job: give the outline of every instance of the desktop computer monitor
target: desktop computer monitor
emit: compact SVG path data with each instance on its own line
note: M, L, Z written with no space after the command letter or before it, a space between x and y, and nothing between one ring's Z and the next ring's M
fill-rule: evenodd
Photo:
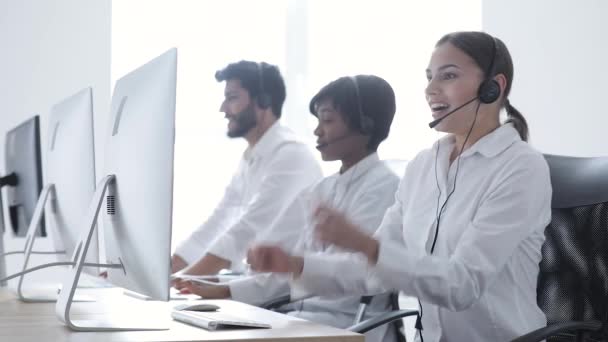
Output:
M93 134L92 88L86 88L55 105L51 109L48 128L47 142L45 148L46 183L39 197L26 234L22 270L26 271L32 254L37 253L33 250L39 225L44 222L43 212L48 220L48 230L56 248L54 254L67 254L69 259L75 249L83 227L81 220L95 189L94 139ZM54 302L58 296L52 288L45 291L36 284L34 293L24 294L23 285L26 277L22 274L19 278L17 293L20 300L28 302ZM93 238L90 244L86 260L90 264L97 263L99 258L97 238ZM99 270L94 267L86 268L87 272L97 275ZM50 254L54 252L44 252Z
M0 255L4 255L4 243L3 234L5 230L4 212L4 208L2 198L0 194ZM0 256L0 279L6 278L6 263L4 257ZM0 287L6 286L7 282L5 281L0 281Z
M5 186L6 202L8 209L7 225L17 237L25 237L30 222L32 218L37 201L42 189L42 175L40 137L40 126L39 117L36 115L7 132L5 143L5 179L15 175L17 184L13 186ZM47 236L43 219L40 228L37 232L37 236Z
M95 165L94 142L92 96L92 88L85 88L53 106L50 111L47 141L45 149L45 156L46 184L53 185L53 192L46 206L47 229L57 251L65 251L67 258L72 255L83 230L82 221L83 214L86 210L95 190ZM91 241L87 256L87 262L97 263L99 259L98 238ZM85 268L90 274L98 275L97 270L93 268Z
M175 109L176 67L176 50L171 50L163 55L118 80L112 97L111 114L105 149L105 173L114 175L115 179L106 197L106 210L103 214L103 222L107 262L121 262L125 270L108 270L108 280L113 284L158 300L169 300L170 253L172 216Z
M94 222L101 216L103 223L106 259L111 265L120 265L119 269L108 269L108 279L111 283L155 300L167 301L169 296L170 256L172 213L174 140L175 130L175 104L177 49L172 49L118 80L113 93L105 149L104 177L99 183L86 214L85 224L88 230L81 241L74 255L76 265L65 280L56 308L57 316L71 328L79 331L136 330L157 330L166 328L139 321L134 325L129 322L81 320L72 320L69 313L76 282L84 265L83 255L87 254L88 244L94 230Z

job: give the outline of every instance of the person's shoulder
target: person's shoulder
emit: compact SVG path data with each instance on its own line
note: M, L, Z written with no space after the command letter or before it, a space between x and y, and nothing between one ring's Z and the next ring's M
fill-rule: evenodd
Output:
M287 169L294 171L294 174L305 174L312 179L319 179L322 175L322 171L319 163L308 145L297 140L289 140L283 142L275 147L273 150L264 157L266 167L273 169L278 169L274 171L282 172Z
M407 174L420 169L426 168L430 165L432 165L435 161L436 146L436 142L432 147L426 148L418 152L412 159L407 162L405 169L405 174Z
M499 164L495 168L495 176L499 182L510 182L509 179L525 179L526 186L533 188L544 187L550 187L550 173L548 164L543 154L524 141L518 141L503 152L499 160Z
M511 148L506 151L505 156L506 161L510 164L519 168L536 168L548 171L548 165L546 160L543 154L528 143L523 141L519 141L514 143Z
M379 160L372 168L369 173L371 177L372 181L378 181L387 182L398 183L400 179L400 175L395 171L388 165L388 161L383 160Z
M392 196L398 187L401 178L390 168L384 160L378 160L362 177L359 181L362 189L365 189L365 195L370 196L376 196L380 193L385 194L389 194Z
M278 145L287 144L300 144L305 145L303 139L290 128L279 123L276 123L276 128L274 132L275 140Z
M273 160L286 160L296 162L299 166L302 162L309 163L313 163L318 164L318 163L310 147L305 143L299 139L295 138L291 139L287 139L280 141L268 157Z

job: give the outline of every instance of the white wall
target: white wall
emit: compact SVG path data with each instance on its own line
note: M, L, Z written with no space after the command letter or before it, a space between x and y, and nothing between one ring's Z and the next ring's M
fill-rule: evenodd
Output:
M522 111L530 124L532 143L543 152L579 156L591 156L608 155L608 144L606 140L608 125L608 111L604 103L607 89L608 69L605 64L608 59L608 23L605 19L608 9L608 2L601 0L514 0L506 1L484 0L482 13L484 30L502 39L510 49L515 65L514 84L511 97L513 105Z
M87 86L92 86L94 90L95 131L96 137L101 137L106 125L105 115L109 108L110 88L110 50L111 0L0 0L0 45L3 49L0 58L0 151L4 151L4 134L17 124L35 114L41 114L42 143L44 148L50 106L64 98ZM8 231L4 236L6 250L14 250L22 248L24 240L13 238ZM7 260L9 273L14 270L18 262L22 260L20 256L11 256ZM40 240L39 249L52 250L50 241ZM58 274L55 270L38 274L33 278L41 278L49 274ZM4 174L4 153L0 153L0 170ZM98 138L96 152L98 157L102 155L101 144ZM39 256L33 256L36 263L46 259ZM97 164L98 172L101 166Z

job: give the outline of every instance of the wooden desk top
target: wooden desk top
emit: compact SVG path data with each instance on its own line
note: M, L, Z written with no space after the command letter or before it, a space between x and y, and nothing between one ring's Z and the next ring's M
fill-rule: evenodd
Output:
M98 297L101 301L76 303L72 307L72 319L93 319L97 318L142 315L152 317L153 320L162 320L168 324L171 330L155 331L104 332L73 332L55 317L55 303L24 303L17 300L12 292L5 288L0 288L0 341L22 342L39 341L67 341L71 342L120 341L246 341L266 342L293 341L344 342L363 342L365 336L347 331L330 327L269 311L242 303L228 300L207 300L199 302L210 302L220 306L221 310L249 319L255 320L271 324L273 329L255 329L210 331L174 321L170 317L170 308L186 301L158 302L146 302L123 296L118 289L80 289L78 293Z

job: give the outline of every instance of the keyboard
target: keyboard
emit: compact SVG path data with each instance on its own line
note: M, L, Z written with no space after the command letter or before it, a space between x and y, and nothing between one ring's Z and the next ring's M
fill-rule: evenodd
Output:
M189 324L209 330L241 328L270 328L272 327L268 324L250 320L244 319L221 312L203 312L183 311L173 310L171 315L174 320Z

